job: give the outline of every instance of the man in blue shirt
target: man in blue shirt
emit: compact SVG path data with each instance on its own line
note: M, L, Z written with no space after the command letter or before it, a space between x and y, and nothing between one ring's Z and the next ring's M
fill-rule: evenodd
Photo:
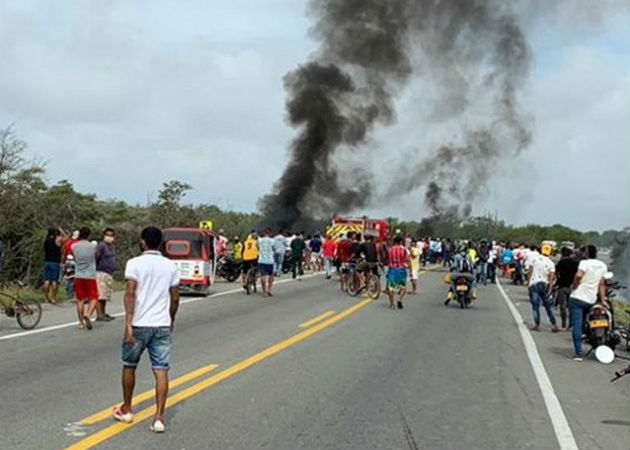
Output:
M508 244L506 249L501 253L501 264L504 277L507 273L507 269L511 263L513 263L515 259L514 253L512 249L512 246Z

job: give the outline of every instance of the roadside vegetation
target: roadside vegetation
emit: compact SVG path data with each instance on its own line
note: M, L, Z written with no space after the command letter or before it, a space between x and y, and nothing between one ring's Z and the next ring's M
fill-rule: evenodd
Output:
M194 227L202 220L213 220L215 230L224 229L228 237L243 236L263 221L260 214L224 210L213 204L190 205L185 202L186 193L193 187L184 182L176 180L164 182L156 198L146 205L132 204L119 200L103 200L94 195L78 192L68 180L61 180L51 185L45 181L45 169L42 164L26 159L26 144L11 127L0 130L0 237L4 245L4 278L24 280L37 287L43 261L42 243L48 228L60 226L69 232L85 225L94 230L94 238L98 238L101 230L108 226L117 230L117 246L121 268L127 259L139 253L137 237L144 226L151 224L162 227ZM627 259L628 231L582 232L558 224L550 226L531 225L516 227L488 217L473 217L463 221L451 215L428 217L419 222L388 218L392 229L400 228L410 235L421 236L435 236L477 240L490 237L511 242L539 242L545 239L560 241L570 240L579 245L589 242L606 247L615 247L620 260Z

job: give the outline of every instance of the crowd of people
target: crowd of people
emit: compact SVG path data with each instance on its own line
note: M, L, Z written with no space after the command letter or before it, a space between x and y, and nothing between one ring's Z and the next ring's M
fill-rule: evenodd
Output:
M576 360L582 360L582 330L584 317L590 306L606 297L604 277L608 267L597 258L597 250L592 244L574 252L568 248L561 249L561 257L556 263L536 245L528 246L482 239L478 242L433 238L418 239L398 233L386 240L378 240L373 236L350 231L337 236L280 231L275 234L266 228L260 237L253 229L243 241L237 238L230 241L221 231L214 247L219 257L229 256L242 263L243 284L252 267L260 273L263 297L272 297L274 278L288 272L298 280L306 269L323 272L326 280L338 276L341 292L348 292L350 274L359 273L365 276L386 274L386 291L391 309L404 309L404 296L418 293L420 268L429 264L469 277L475 298L477 286L497 282L497 276L516 276L520 270L529 292L535 331L541 331L540 307L544 308L554 332L571 329ZM124 297L125 329L122 351L123 402L111 412L114 419L127 423L133 422L132 401L136 367L143 351L148 350L155 379L157 409L150 429L155 432L163 432L165 427L163 418L168 387L168 371L170 364L171 335L179 303L179 275L176 265L161 253L162 231L155 227L146 227L140 235L142 254L127 261L124 273L126 288ZM91 317L96 314L96 321L109 321L114 318L105 311L111 295L114 274L117 269L116 232L111 227L103 230L100 241L95 241L89 228L83 227L69 235L62 228L50 229L44 242L43 292L46 302L57 303L61 279L65 280L66 291L76 299L79 328L92 329ZM445 305L452 299L453 285L448 288ZM557 323L553 307L560 309L561 325Z
M44 264L42 273L44 302L55 304L59 299L59 287L63 280L68 297L76 299L79 328L91 330L92 326L91 318L96 313L96 321L107 322L115 318L106 312L107 303L111 298L114 281L113 275L117 269L117 254L115 245L116 233L114 229L110 228L103 230L100 241L91 240L92 232L89 227L82 227L70 235L61 228L53 228L49 229L43 245L44 255Z
M314 233L279 231L273 234L271 229L265 229L260 237L253 229L243 241L236 237L230 241L221 229L215 246L219 257L228 255L241 262L242 280L245 288L247 274L253 266L260 276L263 297L273 297L274 278L289 272L293 278L300 278L306 270L323 271L327 280L338 275L341 291L348 291L348 277L351 272L386 274L386 289L392 309L402 309L404 296L419 293L418 277L421 267L431 264L447 267L450 271L471 278L472 297L476 299L478 286L496 282L497 276L509 277L527 285L532 311L534 331L541 331L541 307L545 310L553 332L572 329L576 361L582 358L581 333L584 314L606 293L603 278L607 270L606 264L597 259L597 248L588 245L574 252L571 248L562 248L560 258L556 263L536 245L517 244L482 239L477 242L429 237L419 239L396 234L387 241L352 231L335 236ZM115 319L105 311L113 289L113 276L117 269L116 232L111 227L103 230L100 241L93 240L90 228L83 227L69 234L60 228L49 230L44 241L43 293L45 303L58 303L60 286L63 280L68 297L76 299L79 328L92 329L92 315L98 321L106 322ZM445 305L449 304L455 294L452 283L447 291ZM555 317L559 311L560 321Z
M327 279L331 279L334 273L338 273L341 291L348 291L348 274L355 270L362 272L386 273L386 289L391 309L401 309L410 284L409 294L418 294L418 276L421 267L430 264L447 267L450 271L470 278L473 299L477 297L477 286L496 282L498 276L520 279L520 284L526 284L532 309L533 331L541 331L541 307L545 310L553 332L572 330L576 361L582 360L582 328L585 314L592 305L605 297L604 275L608 271L606 264L597 259L597 249L591 245L576 250L566 247L561 249L559 260L554 264L548 252L541 252L540 246L500 242L484 239L477 242L426 237L418 239L397 234L388 241L377 242L373 236L350 231L337 236L328 235L323 238L318 233L304 237L305 233L278 232L274 237L268 228L260 240L254 231L248 235L243 248L236 238L233 247L234 257L244 259L243 274L257 263L262 278L263 296L272 296L273 278L282 274L285 259L289 259L293 278L300 277L305 267L315 270L323 270ZM445 305L449 304L455 294L452 283L447 291ZM559 310L560 324L556 318L555 310Z

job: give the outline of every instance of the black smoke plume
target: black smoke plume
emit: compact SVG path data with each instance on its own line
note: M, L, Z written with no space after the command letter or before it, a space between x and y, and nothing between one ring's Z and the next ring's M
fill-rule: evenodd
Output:
M408 2L403 0L384 1L380 0L318 0L310 2L310 12L317 20L312 34L322 43L314 59L286 75L284 81L288 96L287 107L289 124L299 129L299 133L290 146L290 161L284 173L274 186L273 193L261 199L261 208L267 222L283 228L302 225L314 217L321 217L365 205L370 199L371 187L361 173L356 167L352 183L341 183L332 157L341 146L355 149L364 142L375 123L390 124L394 118L392 98L396 89L412 72L406 49Z
M485 180L503 155L516 154L532 141L527 121L519 110L517 95L528 73L530 60L529 49L508 2L498 0L311 0L309 12L316 19L312 33L321 44L313 59L285 76L288 122L300 131L290 146L290 162L270 194L261 199L260 206L268 224L285 228L309 223L312 218L321 218L373 204L375 186L369 183L361 162L366 154L360 150L376 124L391 125L395 120L393 100L413 72L427 81L441 96L433 114L434 124L422 122L418 126L442 126L437 121L458 121L458 138L431 151L419 151L414 160L406 162L386 194L386 199L425 186L425 202L433 213L448 211L463 215L470 213L472 203L483 192ZM350 162L341 169L337 162L339 152L350 152ZM432 105L420 104L417 115L421 115ZM480 114L472 114L481 102L485 108Z

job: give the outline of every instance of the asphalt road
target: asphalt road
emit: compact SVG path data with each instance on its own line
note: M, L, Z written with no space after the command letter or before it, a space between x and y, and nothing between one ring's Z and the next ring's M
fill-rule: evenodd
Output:
M172 405L167 409L167 433L158 436L149 432L152 398L135 407L137 422L132 426L122 426L106 418L87 425L84 419L120 401L120 347L123 320L97 325L92 332L78 331L74 325L49 329L73 320L72 307L48 307L39 333L23 335L5 318L0 329L0 405L0 446L3 450L76 448L127 449L283 448L555 449L561 446L516 322L496 286L481 287L479 299L469 311L442 305L445 289L440 272L428 272L421 277L421 295L409 298L403 311L388 310L384 295L376 302L339 294L337 283L327 282L319 275L296 282L280 283L272 300L233 291L236 285L216 285L219 295L200 300L190 299L181 307L176 326L171 376L172 380L206 366L206 370L171 390ZM576 444L579 449L628 449L630 445L630 379L611 384L608 378L623 365L622 361L606 367L594 361L571 362L570 334L542 332L534 334L535 345ZM524 288L505 288L526 322L531 320ZM138 370L136 394L152 388L152 379L146 354ZM110 310L120 312L120 300L113 301ZM322 321L305 323L324 314Z

